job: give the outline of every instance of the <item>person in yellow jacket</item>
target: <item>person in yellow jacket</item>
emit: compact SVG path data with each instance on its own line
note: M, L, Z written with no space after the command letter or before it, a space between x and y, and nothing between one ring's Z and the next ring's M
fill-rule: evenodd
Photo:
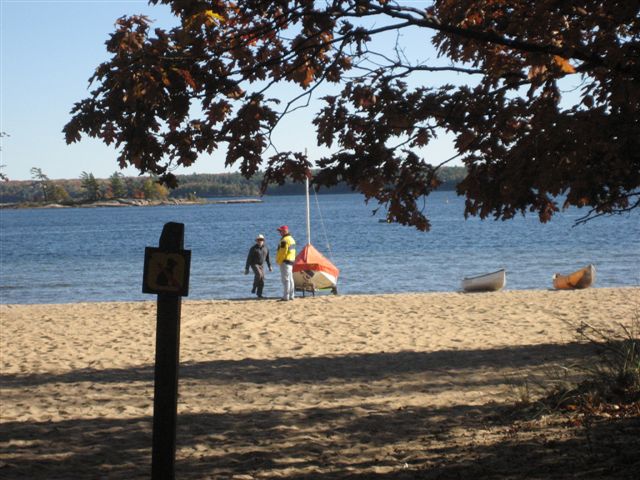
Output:
M281 236L281 239L276 254L276 262L280 267L281 277L283 285L283 295L281 301L293 300L295 290L293 276L293 266L296 256L296 246L294 238L289 231L288 226L284 225L277 229Z

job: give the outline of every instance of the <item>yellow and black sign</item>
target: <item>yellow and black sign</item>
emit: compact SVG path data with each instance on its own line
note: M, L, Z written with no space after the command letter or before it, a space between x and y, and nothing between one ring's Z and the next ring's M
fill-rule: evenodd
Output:
M143 293L160 294L167 294L179 296L188 296L191 251L187 250L182 250L178 252L168 252L158 248L146 247L145 252L143 283Z

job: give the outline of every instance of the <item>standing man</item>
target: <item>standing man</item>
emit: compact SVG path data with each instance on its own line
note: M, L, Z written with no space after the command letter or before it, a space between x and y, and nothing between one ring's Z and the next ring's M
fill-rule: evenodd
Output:
M293 276L293 266L296 256L295 241L289 232L288 226L284 225L277 229L281 236L281 239L277 250L276 261L280 267L282 283L283 283L283 297L279 300L283 301L294 300L294 292L295 290Z
M266 263L270 272L272 271L269 255L268 247L265 245L265 241L264 235L260 234L256 236L256 243L250 248L245 267L245 275L249 273L249 268L253 269L254 277L252 293L256 293L258 298L263 298L264 276L265 276L263 263Z

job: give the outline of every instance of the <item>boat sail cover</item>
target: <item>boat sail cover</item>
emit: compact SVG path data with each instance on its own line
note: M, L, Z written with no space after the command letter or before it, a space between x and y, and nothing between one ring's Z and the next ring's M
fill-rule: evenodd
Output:
M293 274L295 287L302 289L316 289L335 288L339 274L339 269L332 264L330 260L323 256L312 244L308 243L296 257L293 267Z

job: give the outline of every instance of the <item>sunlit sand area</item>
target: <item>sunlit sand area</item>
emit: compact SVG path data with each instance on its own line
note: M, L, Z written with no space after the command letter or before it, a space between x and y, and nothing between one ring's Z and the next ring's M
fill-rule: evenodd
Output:
M597 414L585 422L572 413L540 414L513 406L535 394L533 386L554 380L559 367L582 361L593 353L593 345L580 339L575 330L583 321L606 332L640 315L640 288L591 289L580 291L512 291L472 294L453 293L307 297L284 303L275 300L184 301L182 313L176 479L260 479L567 478L630 478L637 471L640 446L640 415ZM156 304L152 302L49 305L1 305L2 423L0 427L0 479L150 478Z

